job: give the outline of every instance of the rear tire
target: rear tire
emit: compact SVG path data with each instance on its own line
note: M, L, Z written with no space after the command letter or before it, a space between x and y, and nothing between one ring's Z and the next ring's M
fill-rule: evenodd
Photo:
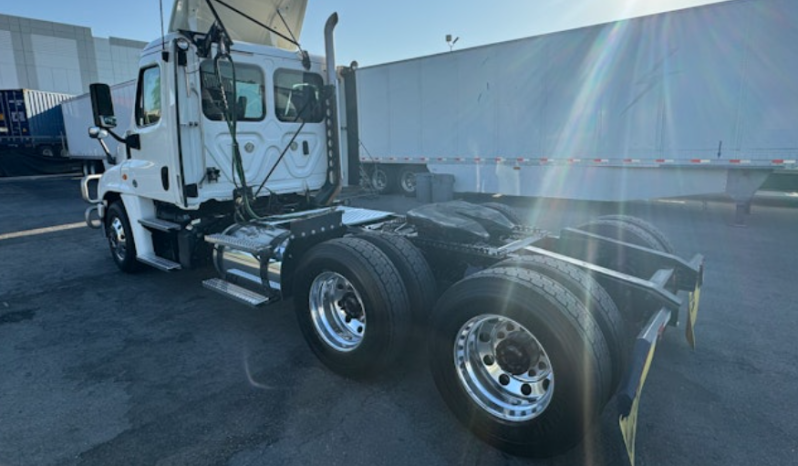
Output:
M411 321L407 292L396 268L385 254L372 244L362 239L354 238L339 238L316 245L304 255L297 268L294 286L294 303L299 326L306 341L316 356L331 370L345 376L365 376L387 368L402 355L408 340Z
M623 317L618 308L608 293L589 273L570 264L544 256L522 256L500 262L493 268L512 267L517 267L537 272L549 278L563 286L576 297L594 318L606 340L612 360L612 379L610 396L614 393L628 365L628 360L631 349L629 335Z
M521 216L516 209L501 203L493 202L488 202L486 203L480 204L484 207L490 208L499 212L505 216L509 221L516 225L524 225L524 222Z
M564 453L577 444L597 417L607 396L611 367L610 356L603 335L590 314L566 288L538 273L518 268L497 268L482 271L459 282L444 293L433 312L429 348L431 369L436 385L444 400L458 419L481 439L511 454L544 457ZM551 362L541 367L540 361Z
M397 269L408 294L410 310L417 325L421 325L426 322L437 297L437 287L435 277L429 265L423 255L409 240L402 236L385 234L365 233L355 236L376 246L384 253Z
M643 230L654 238L659 243L661 251L671 254L675 254L675 249L665 234L652 224L637 217L626 215L608 215L597 218L597 220L605 220L625 222L626 223L631 224Z
M137 254L132 229L127 214L121 201L117 201L110 206L106 214L105 221L105 231L112 257L119 269L127 273L135 273L141 271L144 265L137 261Z
M644 229L632 223L619 220L596 219L578 227L578 229L616 240L648 248L656 251L667 252L662 244L652 235ZM627 286L617 282L602 278L601 282L628 322L641 323L661 305L647 297L640 300L635 300L631 289ZM651 268L628 257L623 248L619 248L616 254L605 254L594 258L594 262L602 266L645 279L650 278L644 276L643 270L647 270Z

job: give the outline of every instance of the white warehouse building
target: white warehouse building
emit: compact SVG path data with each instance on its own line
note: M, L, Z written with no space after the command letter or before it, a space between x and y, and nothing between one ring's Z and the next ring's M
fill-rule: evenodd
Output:
M111 37L103 38L93 37L91 28L0 14L0 89L31 89L69 94L84 94L91 83L100 82L115 84L136 78L138 57L146 42Z

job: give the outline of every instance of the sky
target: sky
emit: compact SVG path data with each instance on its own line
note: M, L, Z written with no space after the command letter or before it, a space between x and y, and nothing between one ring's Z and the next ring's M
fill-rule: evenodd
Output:
M323 54L323 27L328 16L337 10L340 19L336 34L338 64L347 64L356 59L361 66L388 62L449 51L445 38L448 33L460 38L454 49L461 49L627 18L718 2L718 0L479 0L405 0L392 2L368 0L309 0L305 24L300 41L305 49L314 54ZM150 42L160 36L160 17L159 0L32 0L23 1L1 0L0 13L90 27L95 36L105 37L111 36ZM163 0L165 21L168 26L173 0Z

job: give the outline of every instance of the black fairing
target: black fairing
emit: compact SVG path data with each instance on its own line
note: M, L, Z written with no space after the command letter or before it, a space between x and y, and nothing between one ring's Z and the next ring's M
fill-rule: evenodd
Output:
M463 201L452 201L444 203L430 204L412 210L407 213L407 221L416 227L420 236L463 243L498 243L503 238L511 234L513 230L513 223L496 210Z

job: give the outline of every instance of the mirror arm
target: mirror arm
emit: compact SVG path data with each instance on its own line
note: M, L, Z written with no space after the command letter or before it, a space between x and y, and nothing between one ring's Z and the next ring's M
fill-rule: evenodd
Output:
M105 128L105 132L106 130L117 142L125 144L126 143L126 139L120 136L110 129Z
M111 165L115 165L116 163L116 158L112 154L106 143L101 139L97 139L100 144L103 150L106 155L106 159L110 166Z

